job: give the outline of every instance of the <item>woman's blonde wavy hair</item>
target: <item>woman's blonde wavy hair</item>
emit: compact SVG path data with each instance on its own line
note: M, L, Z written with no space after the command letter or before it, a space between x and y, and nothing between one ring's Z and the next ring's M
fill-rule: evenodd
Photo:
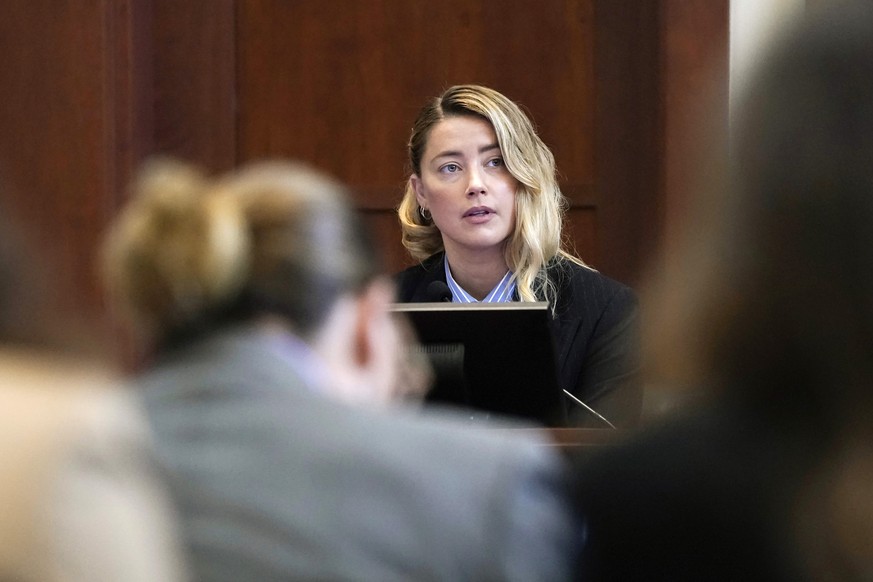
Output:
M537 134L530 120L515 102L493 89L476 85L458 85L450 88L441 95L431 100L421 111L414 124L408 145L411 174L420 176L422 157L432 128L443 119L458 116L473 116L487 120L493 127L507 168L519 183L516 193L516 224L504 248L505 259L516 280L519 297L523 301L547 300L554 308L555 284L548 278L544 267L553 260L568 260L584 266L582 261L565 250L562 243L562 227L566 204L557 182L554 156ZM441 233L433 221L422 217L410 176L398 212L404 245L414 259L421 261L444 249Z

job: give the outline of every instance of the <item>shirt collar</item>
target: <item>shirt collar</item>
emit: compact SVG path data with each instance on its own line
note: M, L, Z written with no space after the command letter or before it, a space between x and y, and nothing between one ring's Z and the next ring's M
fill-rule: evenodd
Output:
M493 303L510 302L514 300L516 281L511 270L507 271L499 283L494 287L482 301L484 303ZM444 265L446 280L448 286L452 294L452 302L457 303L467 303L478 302L475 298L463 289L453 278L450 269L446 256L444 254Z
M326 368L322 359L309 345L292 333L284 331L271 331L266 336L267 345L272 352L291 366L300 377L309 390L319 393L326 393L328 382Z

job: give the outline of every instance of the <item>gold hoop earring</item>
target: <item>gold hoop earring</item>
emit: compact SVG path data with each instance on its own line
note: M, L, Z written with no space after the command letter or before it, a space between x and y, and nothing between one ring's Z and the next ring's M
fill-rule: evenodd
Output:
M432 217L432 216L429 210L423 207L419 207L419 213L422 219L426 222L430 222Z

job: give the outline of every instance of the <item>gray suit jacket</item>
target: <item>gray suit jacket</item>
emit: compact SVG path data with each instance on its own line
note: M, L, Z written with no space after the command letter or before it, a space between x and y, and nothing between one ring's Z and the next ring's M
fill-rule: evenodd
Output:
M454 416L406 411L383 412L349 407L306 389L290 362L270 350L263 337L253 330L235 329L175 351L139 380L140 388L180 513L195 579L216 581L313 579L344 580L561 580L567 573L574 533L563 495L563 467L544 443L474 427Z

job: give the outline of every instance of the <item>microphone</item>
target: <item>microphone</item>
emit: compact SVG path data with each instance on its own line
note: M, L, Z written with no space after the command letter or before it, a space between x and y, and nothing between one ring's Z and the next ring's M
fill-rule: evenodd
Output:
M565 389L562 391L571 399L576 403L581 406L589 412L608 425L611 429L616 429L615 425L614 425L602 415L571 393Z
M427 286L426 295L428 302L451 302L453 296L448 286L445 282L437 280L432 282Z

